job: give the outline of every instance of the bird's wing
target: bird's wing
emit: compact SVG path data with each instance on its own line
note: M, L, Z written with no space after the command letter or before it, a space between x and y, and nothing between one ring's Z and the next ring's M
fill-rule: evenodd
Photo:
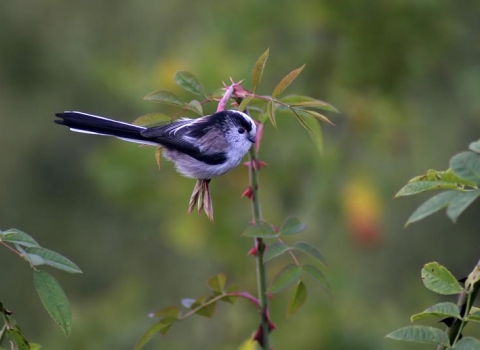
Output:
M145 138L158 143L166 147L188 155L207 164L214 165L223 164L226 160L226 156L225 152L216 151L212 152L206 152L199 147L199 139L207 133L211 128L202 117L195 120L184 118L169 124L163 125L145 129L141 131L141 135Z

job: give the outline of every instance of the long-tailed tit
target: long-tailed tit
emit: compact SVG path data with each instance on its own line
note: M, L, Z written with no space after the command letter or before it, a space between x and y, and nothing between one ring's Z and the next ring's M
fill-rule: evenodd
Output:
M238 166L248 150L255 141L256 133L256 124L247 114L233 110L228 110L195 119L183 118L174 121L168 124L147 128L80 112L66 111L55 115L61 119L54 122L69 127L72 131L116 137L120 139L133 142L164 147L164 157L175 163L176 170L184 176L205 180L222 175Z

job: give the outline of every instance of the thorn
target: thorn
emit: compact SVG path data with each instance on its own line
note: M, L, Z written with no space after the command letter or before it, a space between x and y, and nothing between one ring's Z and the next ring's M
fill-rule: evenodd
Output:
M268 164L260 160L257 160L257 162L253 162L253 160L250 160L244 163L244 165L250 169L250 168L253 164L253 169L256 170L260 170L262 167L267 166L268 166ZM258 168L257 166L258 163Z
M242 193L241 198L246 197L248 197L251 201L254 196L254 194L251 187L250 186Z

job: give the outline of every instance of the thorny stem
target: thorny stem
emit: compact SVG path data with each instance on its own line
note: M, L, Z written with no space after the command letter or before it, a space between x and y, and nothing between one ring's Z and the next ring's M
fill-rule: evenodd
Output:
M261 344L263 349L270 349L269 340L270 325L268 303L266 273L263 259L266 246L262 238L255 238L255 244L257 252L256 257L258 296L260 303L260 316L262 332ZM249 154L250 158L251 166L249 166L250 186L252 193L251 201L252 205L252 214L254 223L262 222L262 214L258 191L259 187L258 171L260 168L258 165L258 156L255 147L251 147Z
M457 306L459 308L461 319L454 319L451 325L447 327L446 332L449 339L449 342L452 346L460 339L462 330L469 323L465 319L469 314L474 301L480 289L480 283L475 283L472 290L469 294L465 289L460 294L458 299ZM436 350L445 350L449 347L443 345L439 345ZM480 259L476 265L474 270L480 266Z

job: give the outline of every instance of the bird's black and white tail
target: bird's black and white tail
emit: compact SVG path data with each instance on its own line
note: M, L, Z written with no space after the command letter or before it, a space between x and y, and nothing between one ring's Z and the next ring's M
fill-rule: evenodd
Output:
M55 120L55 123L69 127L72 131L90 134L95 134L107 136L113 136L127 141L145 144L156 144L142 136L141 133L146 128L126 123L117 121L98 116L92 115L86 113L74 111L66 111L61 113L57 113L56 116L62 119Z

